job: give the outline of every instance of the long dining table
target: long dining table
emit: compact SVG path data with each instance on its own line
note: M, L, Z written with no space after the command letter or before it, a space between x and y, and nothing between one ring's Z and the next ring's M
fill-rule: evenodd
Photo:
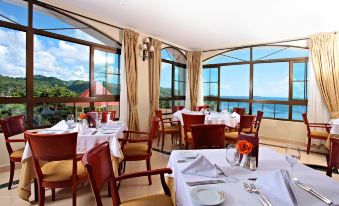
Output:
M38 131L38 133L45 134L61 134L67 132L78 132L77 145L77 149L76 147L77 154L83 154L98 144L108 141L110 146L110 150L113 164L113 172L118 175L118 166L120 162L123 158L123 154L121 148L118 138L123 138L123 131L127 129L126 123L109 121L109 122L104 124L102 129L98 129L94 128L78 129L81 127L78 123L73 129L68 129L68 126L64 120L49 128ZM20 176L18 188L18 196L22 199L28 201L31 194L31 184L35 177L33 166L32 155L31 150L28 143L26 143L21 163L22 163L21 171Z
M225 200L221 205L229 206L262 205L256 197L254 193L247 192L243 187L243 183L254 183L267 175L277 170L283 169L290 170L290 164L286 161L285 156L267 147L260 147L258 165L257 169L253 171L240 167L235 167L233 173L240 181L236 183L232 183L228 182L209 185L220 190L224 193ZM194 202L190 192L199 186L188 186L187 182L193 181L216 180L226 180L225 176L220 175L215 178L183 173L182 171L189 165L192 160L186 161L182 161L183 155L182 151L177 150L172 152L167 166L173 170L174 185L176 196L176 206L188 206L199 205ZM294 176L298 178L303 184L307 185L329 199L333 201L333 205L339 205L339 183L329 177L318 171L299 163L294 166ZM204 156L213 164L217 164L227 175L229 171L230 167L225 159L226 153L225 149L207 149L205 150L187 150L184 152L193 152ZM291 185L299 205L311 206L326 205L325 203L311 194L298 187L292 182ZM270 198L272 205L277 206L286 206L282 200L285 198L279 199L279 195L274 199L267 188L257 188L263 194ZM276 188L279 193L279 184L277 184ZM250 181L256 179L257 181Z

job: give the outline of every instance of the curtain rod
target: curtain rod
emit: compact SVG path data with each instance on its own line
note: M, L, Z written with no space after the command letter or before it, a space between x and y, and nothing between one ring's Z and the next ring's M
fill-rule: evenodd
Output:
M177 49L180 50L182 50L187 52L189 51L175 46L171 44L165 42L161 42L164 44Z

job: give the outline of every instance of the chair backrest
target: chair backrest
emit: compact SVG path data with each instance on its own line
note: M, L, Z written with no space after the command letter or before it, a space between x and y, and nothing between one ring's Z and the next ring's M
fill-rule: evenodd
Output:
M104 123L109 122L109 120L114 120L112 119L111 118L111 112L105 111L101 112L100 112L102 116L101 122Z
M246 140L251 143L252 143L254 147L249 155L250 156L255 156L256 158L256 166L258 166L258 162L259 148L259 139L257 135L251 134L245 134L241 133L243 134L239 134L238 139L239 140L237 141Z
M115 110L111 110L106 112L110 112L110 118L113 122L114 120L116 115L116 111Z
M205 119L205 115L197 115L187 114L183 113L182 115L184 127L184 132L186 136L186 133L191 131L191 127L189 127L193 124L204 124Z
M258 135L260 127L264 112L260 111L257 111L256 120L255 118L255 123L254 127L255 127L257 131L256 131Z
M113 205L116 206L121 204L120 199L113 170L108 141L103 143L99 144L94 147L84 154L82 161L87 171L92 189L98 206L102 206L103 205L101 200L100 193L101 190L107 181L111 187Z
M253 123L254 125L255 116L253 115L242 115L241 117L240 115L240 120L238 132L241 133L242 131L242 129L246 128L250 128L252 131Z
M185 108L185 106L174 106L172 109L172 113L174 113Z
M307 128L307 132L310 133L310 129L308 120L307 115L307 113L305 112L303 112L302 115L303 120Z
M192 135L193 140L194 144L193 145L194 149L207 148L222 148L225 146L224 139L225 129L225 125L223 124L197 124L195 125L191 125Z
M38 160L47 161L73 160L73 173L75 173L75 178L77 173L77 166L76 153L77 137L78 133L56 134L40 134L27 132L23 133L28 140L32 153L34 164L35 170L39 180L43 179L42 178L42 174L40 165Z
M151 154L152 145L154 137L157 135L158 135L159 130L159 126L160 120L158 117L153 117L152 120L152 124L150 130L150 134L148 142L148 154Z
M96 127L96 121L98 113L96 112L89 112L85 113L87 114L87 120L90 127Z
M25 132L25 116L23 115L17 115L19 116L14 116L6 118L2 120L0 120L0 124L5 138L6 140L10 137ZM8 142L6 142L6 147L9 154L10 154L14 151L13 150L10 143Z
M159 118L161 124L161 128L164 130L163 116L162 111L163 110L155 110L155 115L158 119Z
M246 109L245 108L235 107L233 108L233 112L235 112L239 114L240 116L245 115Z
M334 167L339 168L339 139L337 138L333 138L333 136L330 140L330 169L332 169Z

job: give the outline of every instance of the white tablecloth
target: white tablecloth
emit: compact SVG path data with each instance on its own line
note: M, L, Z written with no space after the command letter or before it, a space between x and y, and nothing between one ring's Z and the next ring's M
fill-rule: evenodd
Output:
M332 127L330 131L331 134L339 135L339 119L333 119L329 121L331 122L330 123Z
M260 147L259 152L259 165L256 171L252 171L238 167L234 169L235 176L241 180L237 183L227 183L208 185L214 187L215 187L224 191L226 200L222 205L229 206L233 205L240 206L249 205L253 206L257 205L260 206L261 204L256 198L254 194L246 192L243 187L243 182L254 182L247 179L251 177L260 177L276 169L285 169L289 170L290 166L286 161L284 156L268 148ZM339 205L339 183L313 169L301 164L297 164L295 167L295 176L299 178L300 181L332 200L335 205ZM173 175L175 183L176 198L177 206L187 206L198 205L191 201L190 191L197 186L187 186L186 181L192 181L213 179L205 177L185 174L181 173L182 169L186 167L189 163L177 163L177 160L180 159L180 151L172 151L168 165L173 171ZM300 206L316 206L327 205L312 195L293 185L298 202ZM225 149L215 149L213 150L194 150L203 153L210 162L218 164L227 171L228 164L225 159ZM214 179L225 179L224 175Z
M110 134L104 134L99 130L95 135L91 135L91 133L95 131L95 127L87 129L92 131L87 131L86 134L78 134L77 143L77 153L79 154L83 154L92 148L97 144L104 143L102 142L109 141L111 155L120 158L124 157L123 156L118 138L122 138L123 136L123 131L128 129L125 123L118 122L114 122L111 126L110 129L114 130L114 132ZM29 145L28 142L25 146L24 152L23 154L22 161L32 156L31 150ZM56 130L60 130L64 129L66 131L67 127L63 127L66 126L62 121L50 128L51 130L55 129Z
M206 115L205 118L205 124L224 124L231 127L235 127L239 122L237 119L230 116L228 116L222 113L216 112L211 112L210 115ZM199 111L192 111L186 110L184 111L178 111L174 113L173 114L172 120L175 121L180 121L183 126L183 122L182 113L194 115L200 115L203 113Z

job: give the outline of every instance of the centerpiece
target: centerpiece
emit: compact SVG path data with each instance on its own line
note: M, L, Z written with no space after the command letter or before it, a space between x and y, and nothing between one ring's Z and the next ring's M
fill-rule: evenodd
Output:
M251 152L254 146L252 143L246 140L242 140L238 142L236 147L242 157L241 156L240 166L248 169L250 165L249 159L249 155Z

